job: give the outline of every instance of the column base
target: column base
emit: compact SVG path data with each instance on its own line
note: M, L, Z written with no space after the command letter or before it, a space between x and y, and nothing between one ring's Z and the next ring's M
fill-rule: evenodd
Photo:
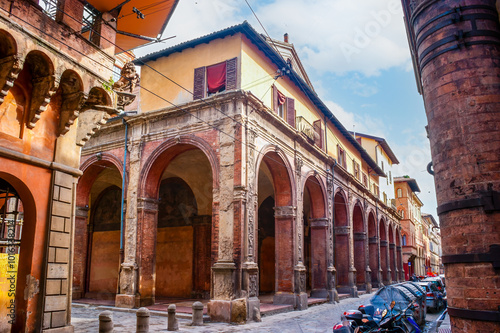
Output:
M274 295L273 300L273 304L278 305L293 305L295 309L296 305L296 296L294 293L290 293L278 292Z
M296 296L296 301L297 299L296 308L298 310L306 310L308 307L308 297L307 293L301 293L297 295Z
M325 289L315 289L317 290L312 290L310 294L312 298L327 298L329 295L328 291Z
M247 320L249 320L257 322L261 322L260 304L260 300L256 297L252 297L247 300Z
M333 304L340 301L337 290L335 289L328 291L328 295L329 303L332 304Z
M246 322L248 314L247 305L247 301L244 297L240 299L232 300L211 300L207 305L208 314L212 322L225 322L230 323L243 324ZM260 315L260 301L259 303L259 317Z
M115 307L126 308L134 308L136 305L136 298L134 295L118 294L117 294L115 298Z

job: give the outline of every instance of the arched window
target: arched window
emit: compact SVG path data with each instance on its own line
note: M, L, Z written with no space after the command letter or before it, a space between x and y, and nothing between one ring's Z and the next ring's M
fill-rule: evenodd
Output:
M399 188L397 190L397 198L403 197L402 196L402 190L403 189Z
M405 246L407 245L407 239L406 235L403 235L402 238L402 245Z

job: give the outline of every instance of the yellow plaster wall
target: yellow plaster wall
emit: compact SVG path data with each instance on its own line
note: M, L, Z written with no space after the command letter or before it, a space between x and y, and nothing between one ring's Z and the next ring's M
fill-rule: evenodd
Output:
M337 145L341 146L341 148L345 150L346 154L346 161L347 171L352 174L354 173L353 166L353 159L359 164L361 169L366 173L363 167L362 159L360 154L354 147L340 132L337 128L330 124L329 123L327 133L327 137L328 155L333 156L338 162L338 154ZM362 176L361 179L362 182Z
M208 44L202 44L198 45L194 48L190 48L153 61L148 62L148 65L176 82L183 87L192 92L194 83L194 69L203 66L208 66L236 57L240 57L241 43L241 33L221 39L214 40ZM182 104L193 100L192 94L179 87L167 79L146 66L142 66L141 71L141 111L145 112L172 106L168 103L160 98L165 99L175 104ZM162 98L156 97L145 90L150 90Z

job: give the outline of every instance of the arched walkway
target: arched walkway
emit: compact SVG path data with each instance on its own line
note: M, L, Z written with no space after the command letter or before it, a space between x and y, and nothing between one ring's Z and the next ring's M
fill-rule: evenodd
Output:
M395 248L396 246L394 238L394 229L392 225L392 223L389 223L389 258L391 273L391 280L394 282L398 281L397 280L397 276L396 259L396 253Z
M117 289L120 261L121 200L122 196L122 175L119 166L120 162L115 156L108 154L102 154L98 157L93 158L81 166L84 172L77 185L77 212L75 222L75 251L73 269L73 278L74 298L84 297L114 300Z
M311 297L324 298L328 297L327 290L327 261L328 239L328 222L325 207L325 195L319 178L310 175L305 182L304 199L304 261L308 272L310 292Z
M258 168L258 203L259 211L258 230L259 248L258 259L260 280L259 284L260 293L274 292L273 300L274 304L295 304L294 285L295 287L294 274L295 252L294 239L295 209L293 205L293 192L288 167L283 157L280 153L272 151L265 153ZM274 270L273 290L270 288L272 275ZM270 210L274 201L274 220Z
M353 213L353 227L354 249L354 266L356 270L356 285L359 290L366 290L366 255L367 253L365 243L366 245L366 233L364 228L363 209L359 202L354 206Z
M373 211L370 211L368 218L368 231L369 253L369 264L371 271L371 280L372 286L378 288L380 284L379 277L379 239L377 236L376 220Z
M167 142L158 148L146 163L141 181L141 196L138 211L138 221L141 231L138 241L141 253L140 264L140 280L141 304L147 304L162 298L210 298L210 272L214 259L211 249L213 243L212 222L215 214L213 198L214 178L213 157L203 142L184 139L179 143Z
M389 264L389 253L387 237L387 231L384 218L379 221L380 248L380 254L383 284L387 285L391 283L391 281L388 262Z
M337 271L337 289L339 293L350 293L349 278L349 240L348 217L348 210L347 203L340 191L334 196L334 216L335 238L335 267Z

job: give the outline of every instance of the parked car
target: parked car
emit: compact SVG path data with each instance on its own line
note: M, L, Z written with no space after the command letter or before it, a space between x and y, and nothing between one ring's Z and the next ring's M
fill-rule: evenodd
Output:
M432 309L434 311L438 311L444 306L443 295L438 289L436 285L429 281L422 281L416 283L423 288L425 288L426 296L426 302L428 311Z
M424 290L414 282L405 282L400 284L401 287L405 288L413 294L416 298L418 306L416 306L414 311L417 313L417 317L419 320L415 321L420 325L425 325L426 314L427 312L426 294Z
M443 299L444 305L447 305L447 295L445 285L443 281L440 277L428 277L424 279L421 281L427 282L427 281L431 282L436 285L436 286L438 289L443 295Z
M409 304L418 305L417 297L406 288L399 285L390 285L382 288L377 291L374 296L370 299L370 303L374 305L377 308L388 309L392 301L396 302L393 310L401 312L407 308ZM412 316L415 322L420 322L421 313L414 310ZM382 303L384 307L380 307Z
M440 274L439 277L439 279L440 277L442 281L445 287L446 287L445 275L444 274Z

